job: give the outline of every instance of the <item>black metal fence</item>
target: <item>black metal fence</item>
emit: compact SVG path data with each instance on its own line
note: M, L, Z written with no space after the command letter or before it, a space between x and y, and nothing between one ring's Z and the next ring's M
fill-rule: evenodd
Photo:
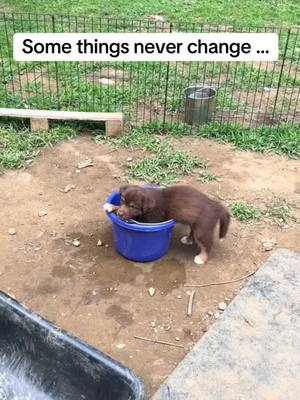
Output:
M213 121L239 123L246 126L269 125L289 122L300 123L300 28L250 28L219 25L174 23L146 20L131 20L83 17L26 14L0 13L0 107L73 110L80 111L99 111L104 112L123 111L128 121L133 125L157 120L178 122L183 120L183 90L191 85L213 87L216 91L216 109L213 115ZM274 32L279 34L280 54L277 62L37 62L14 62L13 57L13 33L20 32L172 32Z

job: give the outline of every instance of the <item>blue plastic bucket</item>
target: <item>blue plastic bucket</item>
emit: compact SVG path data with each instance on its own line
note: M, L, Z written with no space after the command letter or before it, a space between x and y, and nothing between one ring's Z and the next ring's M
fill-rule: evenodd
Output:
M114 213L107 213L112 223L115 248L122 256L130 260L138 262L149 262L159 259L167 253L172 235L172 231L175 225L175 221L173 220L155 224L136 224L123 221ZM107 198L107 203L118 205L120 204L120 196L119 192L114 192Z

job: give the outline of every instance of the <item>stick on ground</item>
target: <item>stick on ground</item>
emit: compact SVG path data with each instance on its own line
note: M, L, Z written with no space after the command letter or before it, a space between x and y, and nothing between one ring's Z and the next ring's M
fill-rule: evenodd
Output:
M184 350L184 346L182 345L172 343L158 340L155 340L138 336L134 336L135 339L143 340L144 341L148 341L154 343L170 346L174 347L183 348Z
M189 296L187 311L187 314L189 317L192 316L193 303L195 294L195 291L191 291L190 295Z
M252 272L239 278L231 280L219 282L214 282L206 284L186 284L183 286L188 287L199 287L197 288L212 286L228 284L240 281L245 279L253 275L256 271L252 271Z

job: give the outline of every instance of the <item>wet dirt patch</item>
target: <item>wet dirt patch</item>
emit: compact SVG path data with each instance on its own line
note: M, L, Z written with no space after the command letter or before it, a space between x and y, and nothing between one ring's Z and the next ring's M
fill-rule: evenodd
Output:
M131 313L127 310L118 305L113 304L107 308L106 313L107 316L112 318L118 322L122 327L130 326L133 322L133 314Z
M152 268L150 272L146 273L144 276L144 283L146 287L151 287L155 286L159 290L164 293L168 293L184 284L186 280L186 276L185 272L184 263L180 262L175 258L165 258L152 264Z
M52 270L52 275L53 277L62 278L70 278L74 276L74 270L72 270L72 265L71 267L69 266L55 265Z

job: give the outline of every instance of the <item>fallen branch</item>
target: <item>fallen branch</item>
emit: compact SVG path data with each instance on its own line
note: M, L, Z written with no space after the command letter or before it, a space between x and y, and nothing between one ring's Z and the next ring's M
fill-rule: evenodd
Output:
M245 279L253 275L256 271L252 271L252 272L246 275L236 279L226 281L218 282L214 282L206 284L184 284L185 287L199 287L197 288L212 286L228 284L240 281Z
M189 296L187 311L187 316L192 316L192 314L193 302L195 294L195 291L191 291L190 295Z
M117 151L119 149L115 148L117 149L113 149L109 151L106 153L104 154L107 155Z
M183 348L184 350L184 346L182 345L172 343L158 340L155 340L138 336L134 336L135 339L137 339L154 343L161 344L174 347Z

